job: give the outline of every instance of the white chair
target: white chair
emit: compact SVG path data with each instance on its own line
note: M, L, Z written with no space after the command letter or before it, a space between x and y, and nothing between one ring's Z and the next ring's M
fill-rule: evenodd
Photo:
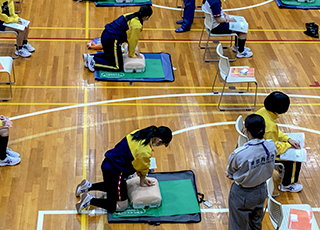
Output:
M231 77L231 69L232 67L243 68L250 68L247 66L234 66L230 67L229 59L223 55L223 51L222 46L223 45L219 44L216 49L216 51L219 57L219 62L218 67L213 84L212 89L213 94L218 94L219 92L214 91L215 84L219 73L224 82L219 101L218 105L218 109L221 111L230 110L245 110L249 111L253 109L254 108L256 104L257 92L258 85L256 80L255 77ZM237 95L240 95L244 93L249 91L249 89L250 83L254 83L256 87L255 88L254 101L252 106L250 107L244 107L220 108L220 103L221 105L222 98L225 92L226 85L230 83L234 84L237 83L247 83L247 87L246 91L232 91L233 93L237 93Z
M268 210L270 219L272 224L275 229L280 230L286 230L288 229L289 217L290 209L298 209L303 210L312 211L312 209L310 205L306 204L288 204L284 205L274 199L272 196L274 186L272 178L271 178L267 180L268 198ZM313 214L312 219L312 225L311 229L314 230L318 230L319 228L315 218Z
M235 126L236 129L239 134L238 140L237 147L241 147L242 146L247 142L249 141L249 139L243 132L244 126L244 122L242 116L243 115L239 115L239 116L236 121Z
M0 73L2 74L4 73L8 75L8 81L6 81L0 82L2 84L8 84L9 86L10 93L10 97L6 98L0 98L0 100L4 101L8 101L8 100L12 99L13 95L12 90L12 84L15 83L15 74L13 65L13 61L12 57L7 57L3 56L5 57L0 57ZM13 75L13 82L11 79L11 71Z
M226 34L215 34L211 33L213 22L211 13L204 11L205 15L204 23L201 35L199 41L199 48L204 49L205 49L204 53L203 58L205 62L214 61L219 61L219 59L218 58L214 59L206 59L206 55L208 48L216 48L216 46L209 46L209 43L210 37L230 37L230 46L223 47L223 48L227 48L232 47L233 41L233 37L235 41L236 40L238 39L238 35L236 33ZM206 43L206 45L205 46L201 46L203 34L205 29L207 31L208 37ZM229 59L229 61L235 61L236 59L236 55L233 59Z
M13 45L14 47L14 52L16 49L16 44L18 33L16 31L10 30L6 30L4 31L0 31L0 33L5 33L14 34L15 36L15 41L12 43L0 43L2 44L6 44ZM13 52L13 54L12 58L15 58L13 59L20 57Z

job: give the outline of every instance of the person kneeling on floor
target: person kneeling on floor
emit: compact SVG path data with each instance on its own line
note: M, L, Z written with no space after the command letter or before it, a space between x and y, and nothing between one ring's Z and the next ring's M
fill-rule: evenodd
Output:
M146 22L153 13L152 9L150 5L143 5L138 12L126 14L121 16L112 22L106 25L104 30L101 36L101 41L103 49L103 53L97 53L93 55L87 54L83 54L84 64L88 69L93 72L97 69L101 70L119 72L123 71L123 60L121 47L122 43L128 43L129 57L134 58L141 58L140 54L136 53L135 49L138 43L143 26L143 22Z
M155 184L154 180L146 177L150 166L150 159L153 153L153 147L168 146L172 139L172 132L169 127L163 126L158 127L154 126L149 126L149 127L131 132L127 135L112 149L108 150L105 154L105 158L101 166L103 177L103 182L92 183L87 180L83 180L77 187L75 193L76 197L80 196L80 200L76 205L77 212L81 214L82 210L92 205L106 209L110 213L117 211L124 211L128 206L128 194L126 180L129 176L135 173L140 177L140 186L154 186ZM88 192L95 190L107 192L107 199L100 199L92 197Z

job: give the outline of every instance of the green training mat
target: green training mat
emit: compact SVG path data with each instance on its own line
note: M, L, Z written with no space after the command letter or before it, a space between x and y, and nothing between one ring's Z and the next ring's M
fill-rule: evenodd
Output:
M136 210L132 209L129 209L123 212L117 212L112 214L114 218L125 217L130 217L147 216L152 217L171 216L176 215L189 214L200 213L200 209L199 204L195 195L194 189L192 183L190 179L185 179L181 180L159 181L159 185L162 198L162 203L159 208L141 209Z

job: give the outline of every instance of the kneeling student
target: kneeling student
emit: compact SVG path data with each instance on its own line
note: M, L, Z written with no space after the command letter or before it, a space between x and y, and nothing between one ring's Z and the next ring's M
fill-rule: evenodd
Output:
M106 25L104 30L101 36L101 41L103 49L103 53L97 53L93 55L87 54L83 55L85 67L88 67L90 71L94 72L96 68L97 69L108 71L120 72L123 71L123 60L121 47L122 43L128 43L128 53L129 57L134 58L140 58L139 54L134 51L138 43L143 26L143 23L149 19L153 12L151 6L147 5L143 5L138 12L126 14L121 16L112 22Z

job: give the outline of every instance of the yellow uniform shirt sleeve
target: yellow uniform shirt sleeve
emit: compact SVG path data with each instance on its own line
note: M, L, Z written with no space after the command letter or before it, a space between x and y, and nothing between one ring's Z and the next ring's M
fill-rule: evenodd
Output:
M146 176L149 170L150 164L150 160L151 154L148 152L139 152L136 156L133 162L132 163L133 166L136 170L137 175L141 177Z
M279 141L283 142L287 142L289 138L290 137L279 130Z
M281 132L283 137L288 135L284 135L281 131L277 132L279 130L269 130L268 132L267 130L264 136L264 139L272 139L274 142L276 146L277 150L277 155L281 155L282 154L286 151L291 147L291 144L285 141L280 141L279 134Z
M2 120L0 120L0 127L4 126L3 125Z
M138 176L146 176L149 170L150 164L150 159L152 155L153 150L149 142L146 146L142 144L144 140L138 142L134 140L132 140L132 134L139 130L134 131L127 135L127 140L131 153L134 158L132 162L132 164Z
M0 12L0 20L6 23L17 23L19 18L20 17L16 14L15 13L14 3L13 0L8 0L8 5L10 17L5 14L0 10L1 14ZM2 0L0 1L1 3L1 8L3 5L6 1L2 1Z
M127 33L128 49L129 57L134 58L135 56L135 49L138 43L142 29L142 25L137 17L132 19L128 22L129 31L128 29Z

